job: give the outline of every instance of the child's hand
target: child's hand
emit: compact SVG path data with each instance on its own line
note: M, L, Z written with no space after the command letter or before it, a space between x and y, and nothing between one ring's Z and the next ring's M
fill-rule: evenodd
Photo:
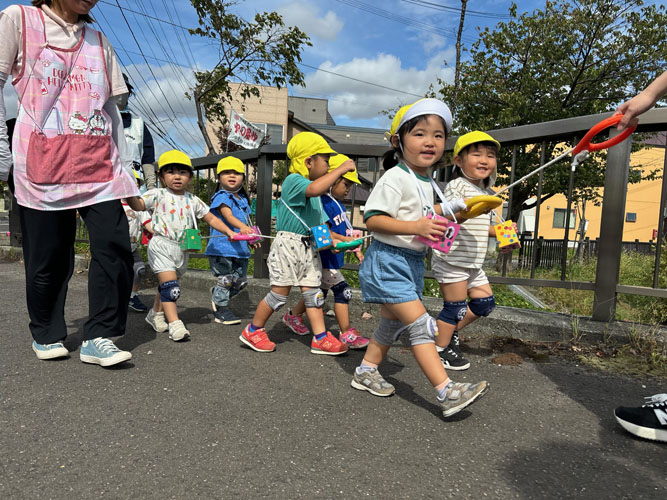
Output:
M252 228L247 226L248 225L243 225L240 229L240 234L246 235L250 234L254 234L254 232Z
M261 247L261 243L262 242L258 241L257 242L250 245L251 248L253 249L257 249Z
M359 261L360 265L362 263L364 259L364 255L361 251L360 249L356 249L354 252Z
M338 168L339 170L340 168L343 173L344 174L355 170L356 167L354 161L350 159L341 164Z
M237 233L231 229L228 229L225 233L226 237L227 236L231 241Z
M426 217L423 217L415 222L415 230L414 234L420 236L424 237L433 241L437 241L444 235L446 228L446 221L438 220Z

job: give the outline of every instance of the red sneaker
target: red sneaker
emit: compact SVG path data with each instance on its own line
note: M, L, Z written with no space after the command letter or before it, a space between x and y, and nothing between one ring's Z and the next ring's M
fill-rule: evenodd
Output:
M258 352L271 352L275 350L276 344L270 341L264 328L259 328L252 332L249 331L250 325L247 325L243 331L239 338L241 341L252 349Z
M348 351L348 346L340 341L328 331L327 335L319 341L313 336L311 344L311 353L315 354L332 355L341 355Z
M340 334L339 339L343 343L347 344L350 349L362 349L366 348L369 343L369 339L362 336L360 332L352 327L345 332Z

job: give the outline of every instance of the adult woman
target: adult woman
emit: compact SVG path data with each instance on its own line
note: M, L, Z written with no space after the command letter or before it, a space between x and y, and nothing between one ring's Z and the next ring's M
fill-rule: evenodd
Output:
M124 334L132 277L132 265L127 222L119 199L138 194L132 175L124 166L119 151L125 149L122 124L116 104L111 98L127 91L111 47L105 38L86 24L93 22L89 14L97 0L32 0L33 7L13 5L0 12L0 86L11 73L20 104L13 139L13 174L21 221L26 278L26 294L34 351L39 359L50 359L69 355L62 343L67 334L64 313L67 286L73 270L74 256L73 247L77 212L85 222L90 235L91 261L89 272L89 317L84 325L81 361L109 366L131 359L131 353L119 350L109 338ZM4 152L7 141L6 135L0 131L0 179L6 179L10 160ZM4 103L0 103L0 122L4 122Z

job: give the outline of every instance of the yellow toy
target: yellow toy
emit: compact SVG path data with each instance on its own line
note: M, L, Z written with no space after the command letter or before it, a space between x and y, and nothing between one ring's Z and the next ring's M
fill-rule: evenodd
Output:
M499 243L499 249L502 251L511 251L521 247L515 225L511 220L507 220L494 226L496 234L496 238Z
M502 199L496 196L488 195L478 195L466 200L467 209L461 212L461 216L467 219L476 217L482 214L498 207L503 203Z

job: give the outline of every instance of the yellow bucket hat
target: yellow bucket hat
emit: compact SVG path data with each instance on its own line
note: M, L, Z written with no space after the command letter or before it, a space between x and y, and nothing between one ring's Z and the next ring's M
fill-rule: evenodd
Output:
M495 144L500 150L500 143L487 133L480 131L474 131L465 134L459 137L455 144L453 151L454 156L457 156L461 150L468 146L476 143L485 142L490 142Z
M232 156L228 156L220 160L217 164L216 174L220 174L222 171L229 170L245 175L245 167L242 161L237 158Z
M335 155L337 154L329 145L323 137L318 134L311 132L302 132L292 137L287 146L287 154L291 161L289 169L289 173L296 173L304 177L308 178L309 174L308 170L305 164L305 159L317 154L326 154Z
M452 123L452 115L447 105L438 99L430 98L425 98L417 101L409 105L404 106L399 109L392 121L389 132L390 137L397 134L402 125L413 118L418 116L434 114L441 117L444 121L447 134L451 133Z
M167 165L176 164L188 167L191 170L193 170L191 159L190 160L189 156L182 152L177 150L171 150L164 153L159 157L158 164L158 170L160 170Z
M329 163L329 172L333 171L333 170L341 165L351 159L343 154L337 154L331 157ZM341 177L357 184L361 184L361 183L358 177L356 168L355 166L355 170L348 172Z

